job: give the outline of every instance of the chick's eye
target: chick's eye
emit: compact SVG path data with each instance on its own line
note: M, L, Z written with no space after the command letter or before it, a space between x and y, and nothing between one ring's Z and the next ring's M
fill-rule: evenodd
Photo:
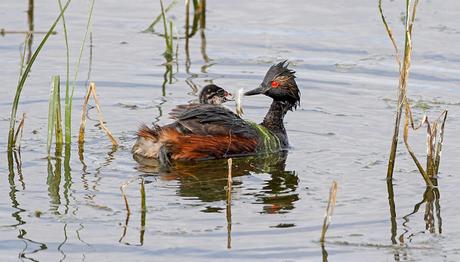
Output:
M280 83L279 85L279 82L275 81L272 81L271 84L272 88L276 88L279 87Z

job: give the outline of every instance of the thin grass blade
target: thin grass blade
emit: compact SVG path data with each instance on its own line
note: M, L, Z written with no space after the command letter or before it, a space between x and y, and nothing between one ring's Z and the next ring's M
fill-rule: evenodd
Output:
M43 48L49 37L52 33L58 22L61 18L71 1L72 0L68 0L62 9L62 10L49 29L33 54L22 74L20 78L19 82L17 86L15 96L13 101L10 119L9 131L8 140L8 151L12 150L14 146L14 134L17 111L18 106L20 98L25 82L32 67L42 48Z
M154 28L157 23L162 19L163 13L160 13L146 29L141 32L145 33L149 32L153 32L155 31ZM178 3L178 0L174 0L165 8L164 13L166 13L173 7Z

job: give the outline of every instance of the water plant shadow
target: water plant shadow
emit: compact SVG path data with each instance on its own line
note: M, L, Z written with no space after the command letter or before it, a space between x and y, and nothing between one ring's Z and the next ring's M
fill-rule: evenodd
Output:
M421 201L415 205L413 211L402 218L406 221L402 224L406 228L409 222L409 218L413 215L419 212L421 205L425 204L424 220L425 222L425 230L432 234L442 234L442 220L441 213L440 196L440 192L438 188L427 187L423 193L423 197ZM413 233L406 237L410 241L417 233ZM401 234L400 239L404 239L405 235L408 231ZM420 232L424 234L424 231Z
M140 211L141 215L140 219L139 240L139 244L135 244L135 246L143 246L144 242L146 226L146 218L147 210L146 203L145 180L141 177L139 180L140 187L141 205L141 209ZM125 221L123 225L123 229L122 234L118 242L127 245L134 245L129 242L124 241L125 237L127 236L127 232L129 224L131 213L131 209L128 202L128 199L125 193L125 188L136 179L132 179L125 182L120 188L124 201L126 209L126 217Z
M431 179L431 180L435 187L427 186L423 194L422 200L415 205L412 212L402 217L404 221L402 224L403 233L398 236L398 229L396 209L394 194L393 184L391 180L387 180L387 185L389 205L390 215L390 238L393 245L398 246L406 246L406 239L411 243L412 238L418 234L423 234L427 231L432 234L442 234L442 223L440 199L440 193L436 177ZM409 218L419 212L420 208L425 203L424 221L425 223L425 230L410 233L409 226L410 219ZM402 249L394 249L394 257L395 261L400 261L403 257L407 256L407 252Z

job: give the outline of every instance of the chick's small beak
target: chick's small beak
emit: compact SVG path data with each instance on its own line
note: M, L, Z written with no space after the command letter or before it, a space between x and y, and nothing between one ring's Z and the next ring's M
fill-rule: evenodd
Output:
M244 93L245 96L250 96L254 95L263 94L265 92L265 88L262 86L260 86L257 88Z
M235 100L233 95L231 93L227 92L226 91L224 95L226 100L229 101L233 101Z

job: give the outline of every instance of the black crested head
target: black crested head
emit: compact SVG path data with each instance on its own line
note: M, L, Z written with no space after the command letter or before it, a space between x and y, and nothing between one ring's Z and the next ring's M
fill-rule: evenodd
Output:
M250 95L263 94L268 96L277 101L287 102L290 110L297 108L298 105L300 105L300 91L297 86L295 79L295 71L288 68L287 60L271 66L267 72L259 88L246 92L245 95Z
M214 104L219 105L231 100L231 94L222 88L218 86L213 84L210 84L205 86L202 90L199 95L199 102L202 104Z

